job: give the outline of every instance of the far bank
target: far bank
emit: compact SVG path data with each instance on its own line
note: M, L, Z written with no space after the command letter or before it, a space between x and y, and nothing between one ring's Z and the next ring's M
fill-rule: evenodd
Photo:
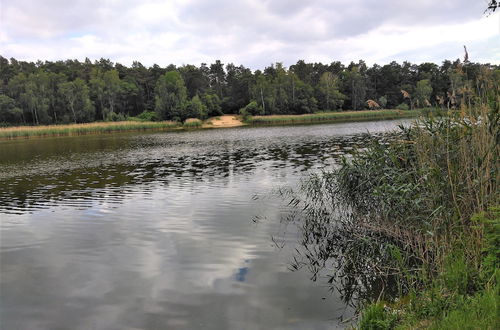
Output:
M170 121L153 122L151 121L136 121L102 122L58 125L36 126L20 126L0 128L0 139L8 139L59 136L66 136L90 134L98 134L129 131L145 131L149 130L168 131L174 130L226 128L244 126L263 126L306 124L353 121L394 119L416 117L422 114L423 110L368 110L364 111L326 112L298 115L285 115L251 116L244 117L236 115L224 115L210 118L204 121L197 119L189 119L182 123Z

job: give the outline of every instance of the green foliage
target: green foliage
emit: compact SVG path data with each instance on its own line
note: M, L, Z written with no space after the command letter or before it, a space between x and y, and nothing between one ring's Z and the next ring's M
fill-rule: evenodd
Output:
M496 285L478 293L471 297L465 297L452 308L443 310L441 314L428 328L433 329L492 329L490 330L498 329L500 322L498 311L499 310L498 299L500 292L500 287Z
M67 106L71 112L74 123L81 122L86 122L91 121L94 117L94 107L89 97L89 90L87 86L83 80L78 78L71 82L66 82L59 84L59 90L61 95L66 102Z
M15 100L5 95L0 95L0 122L20 123L22 120L22 110L15 105Z
M368 99L377 101L382 107L395 108L398 104L407 103L411 109L414 105L421 107L436 102L443 108L458 109L465 105L489 104L492 108L499 105L495 92L500 85L500 71L498 66L444 61L441 66L431 63L413 64L392 62L383 66L374 65L370 68L362 61L345 66L339 62L328 64L299 62L287 68L281 63L275 63L262 70L253 71L241 65L225 64L218 61L210 65L202 64L198 67L191 65L161 67L155 64L148 68L135 61L130 68L103 58L96 62L71 60L53 62L49 61L34 63L0 57L2 94L14 100L14 107L9 106L9 111L4 111L3 120L9 124L28 123L35 125L74 122L76 115L59 89L60 85L81 79L88 88L90 101L95 109L80 118L76 118L76 122L105 120L109 112L126 117L134 117L145 111L156 111L158 119L172 119L183 120L191 115L185 113L193 97L197 95L206 108L206 116L216 116L225 113L235 113L254 101L262 109L263 115L311 114L321 110L348 110L364 108ZM414 97L406 100L401 93L402 87ZM201 118L205 116L204 111L189 109L193 113L201 113Z
M207 117L207 108L205 104L201 101L198 95L195 95L187 105L186 107L185 116L187 118L195 118L206 119Z
M185 111L187 100L187 90L181 75L176 71L169 71L159 78L156 84L155 93L155 110L159 119L169 119L178 118L185 121L186 117Z
M118 114L114 112L111 111L106 113L105 121L110 122L125 121L126 119L126 118L123 114L119 113Z
M363 109L366 98L366 74L365 76L366 68L366 64L360 60L360 63L356 65L353 63L349 66L350 68L344 74L344 78L346 82L346 89L349 93L350 98L351 108L355 110Z
M277 115L269 116L256 116L251 118L247 118L246 121L252 124L257 125L301 124L301 123L305 124L310 123L355 120L392 119L410 117L415 117L421 114L419 111L408 111L404 112L392 110L378 110L376 111L336 112L324 112L301 115L289 115L281 116ZM241 116L245 114L240 111ZM248 112L245 113L249 115Z
M209 93L206 93L202 94L201 99L203 103L206 107L208 116L218 116L223 114L221 108L221 102L217 94Z
M252 101L239 111L240 114L245 117L246 116L250 115L253 116L258 115L262 115L263 113L263 109L258 105L256 101Z
M325 72L321 77L319 87L320 90L323 94L324 98L323 109L326 110L335 110L340 108L343 104L346 97L339 90L339 84L338 77L330 72Z
M127 119L132 120L136 119L139 121L157 121L158 119L155 111L145 111L134 117L130 117Z
M467 261L462 247L459 246L453 249L449 254L445 256L444 264L443 265L444 269L441 273L440 278L443 282L443 286L455 293L463 295L469 292L473 284L472 282L476 274L472 273L473 268L467 265Z
M387 104L387 100L386 96L381 96L378 100L379 105L383 108L385 108Z
M408 104L404 103L402 103L398 105L397 104L396 109L401 110L409 110L409 108Z
M386 310L382 303L378 303L370 305L363 310L359 324L359 329L364 330L381 330L392 329L396 323L397 317L396 315L390 313L390 311Z
M58 136L62 136L86 134L105 133L123 131L152 130L166 130L178 128L178 123L165 121L161 122L147 122L128 121L124 122L105 122L78 124L45 126L33 126L9 127L0 129L0 138L12 139L22 137Z
M485 257L478 267L472 263L470 258L466 258L465 253L468 249L462 246L455 246L449 254L445 256L444 268L426 289L418 291L409 295L408 299L394 303L389 310L398 310L400 315L398 322L398 328L404 329L424 326L431 329L497 329L500 321L498 311L498 299L500 291L500 272L498 266L498 246L491 246L489 234L485 234L479 244ZM481 224L485 218L487 223L499 223L498 213L494 215L498 208L491 208L486 217L484 212L473 216L474 221L480 219ZM477 272L483 270L488 267L488 277ZM494 257L494 262L489 265L487 260L488 256ZM463 240L459 238L458 242L464 244ZM496 235L498 240L498 229Z
M399 314L397 322L435 322L445 319L453 311L461 310L473 299L485 300L479 296L496 284L498 271L499 222L498 209L489 207L499 203L498 185L500 181L498 166L500 124L498 110L482 106L459 113L450 112L444 117L423 118L413 126L403 127L399 131L344 159L337 169L312 176L302 184L300 191L285 195L295 207L290 221L299 221L303 232L297 265L305 264L315 275L325 268L332 269L331 280L346 300L356 297L362 300L384 299L390 301L397 296L411 301L388 309L388 315ZM376 306L365 319L386 321L386 315ZM380 323L369 323L374 327Z
M424 79L419 81L418 81L416 86L415 93L415 97L417 105L417 107L421 107L430 106L430 102L429 101L433 90L429 79Z
M500 207L490 207L486 212L482 212L472 217L472 222L481 228L483 232L483 243L481 249L483 259L481 265L480 274L482 282L486 282L493 278L500 268Z
M242 121L246 123L250 122L252 120L252 116L244 109L240 109L239 113L240 113Z
M119 95L121 86L121 82L119 76L118 70L113 69L105 72L102 76L104 83L104 96L107 101L108 106L110 112L115 112L115 108L119 100Z
M183 125L184 128L198 128L202 126L203 122L200 120L195 118L191 118L191 119L186 120Z

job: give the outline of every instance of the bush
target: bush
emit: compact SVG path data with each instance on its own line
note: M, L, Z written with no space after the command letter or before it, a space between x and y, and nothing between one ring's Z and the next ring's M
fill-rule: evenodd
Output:
M157 121L158 119L156 112L152 111L144 111L137 116L138 119L142 121Z
M397 107L396 105L396 109L403 110L409 110L409 106L405 103L403 103L399 104Z
M202 126L202 122L200 119L194 118L190 118L185 121L183 125L184 128L198 128Z
M264 111L262 107L258 105L256 101L253 101L244 107L245 108L240 109L240 114L244 116L246 114L254 116L264 114Z
M379 105L383 108L385 108L387 104L387 97L384 95L385 96L381 96L378 101Z
M205 119L207 116L207 108L205 105L198 96L199 95L196 95L188 102L185 113L186 117L190 118L194 118Z
M125 121L126 119L125 115L121 114L122 113L108 112L105 117L105 121Z
M249 114L247 110L243 108L242 110L241 108L239 112L242 117L242 121L245 122L246 122L250 121L252 116Z

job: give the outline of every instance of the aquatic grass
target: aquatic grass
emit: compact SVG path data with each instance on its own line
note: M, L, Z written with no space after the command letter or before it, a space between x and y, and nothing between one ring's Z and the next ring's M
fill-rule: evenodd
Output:
M203 124L203 123L200 119L194 118L190 118L185 121L183 125L184 128L201 128Z
M360 120L383 119L391 119L413 117L421 115L423 111L419 110L404 111L400 110L370 110L366 111L329 112L298 115L280 115L258 116L251 116L246 119L246 122L253 125L278 125L295 124L337 121Z
M496 206L500 201L499 191L500 119L498 107L479 105L472 108L463 108L459 111L449 110L444 116L423 118L410 127L401 127L392 142L377 142L347 158L334 170L313 175L303 182L300 190L286 196L297 209L292 220L301 222L303 235L298 258L315 276L324 268L330 269L330 281L349 302L354 297L363 302L391 301L397 297L411 302L395 307L387 313L402 312L396 323L415 322L419 326L424 324L452 328L469 317L472 321L486 318L485 328L493 328L498 319L480 305L490 300L492 287L497 285L500 264L498 248L500 233L500 212ZM373 329L393 321L392 314L386 315L379 305L368 305L365 309L366 321L360 323L360 328ZM478 308L467 313L467 304L476 301Z
M123 121L121 122L102 122L75 124L61 125L35 126L24 126L0 128L0 138L5 139L24 138L50 136L60 136L77 135L126 131L157 130L173 129L179 127L178 123L170 121L154 122L128 121Z

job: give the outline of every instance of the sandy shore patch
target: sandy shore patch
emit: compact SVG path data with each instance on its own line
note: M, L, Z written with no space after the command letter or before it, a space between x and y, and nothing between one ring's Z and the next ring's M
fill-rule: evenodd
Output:
M210 119L211 125L210 124L206 127L214 127L218 128L229 127L234 127L243 126L244 124L242 121L237 118L237 116L233 115L224 115L216 117Z

